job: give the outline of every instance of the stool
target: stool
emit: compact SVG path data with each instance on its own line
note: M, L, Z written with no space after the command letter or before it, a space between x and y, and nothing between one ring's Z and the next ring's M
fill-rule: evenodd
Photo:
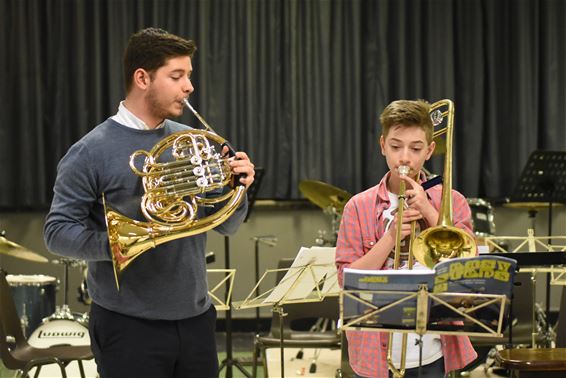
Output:
M528 377L543 377L547 378L562 377L566 376L566 348L554 348L550 349L542 348L538 349L528 348L521 348L517 349L506 349L498 352L495 357L498 364L507 369L513 371L513 377L527 378Z

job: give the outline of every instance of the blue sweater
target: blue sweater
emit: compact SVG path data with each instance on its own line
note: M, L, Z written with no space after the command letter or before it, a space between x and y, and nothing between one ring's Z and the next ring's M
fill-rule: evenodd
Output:
M206 311L212 303L208 295L205 257L206 233L167 242L140 255L122 272L119 291L116 287L106 228L102 198L103 192L107 206L130 218L145 221L140 209L141 198L143 194L142 179L133 173L129 165L130 154L139 149L148 151L164 137L178 131L187 130L187 126L167 120L163 128L151 130L139 130L130 128L109 119L96 127L70 148L58 165L53 201L44 228L44 238L48 249L58 255L88 261L88 274L87 281L89 294L95 303L107 309L127 315L149 319L175 320L196 316ZM215 230L225 235L235 232L244 219L247 209L246 200L232 216Z

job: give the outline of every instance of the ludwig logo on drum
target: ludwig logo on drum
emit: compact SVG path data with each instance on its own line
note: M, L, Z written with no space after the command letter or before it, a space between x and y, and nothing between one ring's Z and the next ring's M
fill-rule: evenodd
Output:
M86 332L80 331L48 331L40 330L37 336L39 339L54 338L81 338L85 337Z

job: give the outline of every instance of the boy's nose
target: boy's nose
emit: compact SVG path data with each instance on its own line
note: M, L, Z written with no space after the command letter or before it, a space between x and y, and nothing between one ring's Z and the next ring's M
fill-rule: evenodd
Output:
M409 162L409 152L407 149L403 149L400 156L400 164L403 165L407 165Z

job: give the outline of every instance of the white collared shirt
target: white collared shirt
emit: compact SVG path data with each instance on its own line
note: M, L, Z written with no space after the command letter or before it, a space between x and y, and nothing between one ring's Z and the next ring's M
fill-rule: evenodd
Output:
M117 114L110 118L121 124L134 129L145 130L150 130L151 128L147 126L147 124L140 119L127 109L124 104L124 101L120 101L119 108ZM165 120L155 127L155 129L161 128L164 126Z

